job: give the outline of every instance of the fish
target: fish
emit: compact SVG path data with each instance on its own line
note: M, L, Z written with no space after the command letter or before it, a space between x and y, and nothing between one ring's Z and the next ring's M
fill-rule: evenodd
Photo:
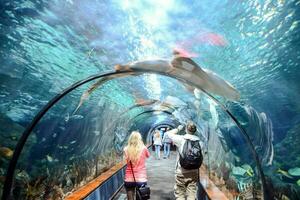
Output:
M65 122L67 122L71 119L74 120L83 119L84 117L85 116L79 115L74 114L70 116L69 113L65 116Z
M83 119L85 117L81 115L73 115L69 118L72 119Z
M228 82L223 79L215 73L207 69L203 68L202 68L195 62L190 58L177 56L175 55L172 61L171 62L172 66L177 70L173 70L173 74L190 81L200 88L217 95L222 96L228 99L233 100L237 100L241 97L240 96L239 92Z
M293 179L293 177L292 176L288 174L288 172L279 168L276 172L283 175L288 178Z
M77 142L78 141L74 140L69 143L72 144L73 144Z
M198 30L198 33L186 40L178 42L176 42L176 49L180 49L181 48L185 50L183 51L187 51L184 49L191 49L195 44L199 45L199 44L215 46L225 46L229 43L228 42L224 36L220 34L211 31L203 30ZM189 55L198 56L196 53L190 52Z
M94 50L94 48L92 48L87 54L87 58L90 58L91 55Z
M62 126L60 126L59 129L63 131L65 131L66 128Z
M58 148L61 149L68 149L68 146L64 145L65 146L58 145Z
M254 175L253 170L252 169L248 169L246 172L247 175L251 177L255 176Z
M157 59L138 61L133 62L123 65L119 65L116 67L119 71L126 70L136 71L137 73L141 70L144 71L160 73L167 74L178 79L183 81L187 81L197 88L204 90L209 93L212 93L223 97L230 100L235 101L240 99L240 95L237 89L233 87L230 83L223 79L215 73L207 69L201 67L195 62L190 58L181 56L177 54L171 59Z
M130 75L135 75L133 74L115 74L113 75L108 77L104 77L99 80L95 83L87 90L81 95L80 100L77 106L73 112L73 116L76 113L83 104L88 98L91 94L91 93L101 86L103 84L106 82L111 80L117 77L122 77ZM117 69L114 70L118 71Z
M5 158L10 159L13 155L14 151L7 147L0 147L0 155Z
M69 160L71 161L75 159L76 157L74 155L70 157Z
M141 106L150 105L158 101L159 100L155 100L149 99L150 100L146 99L139 98L135 99L135 105L137 106Z
M64 122L68 122L70 118L69 114L68 112L64 119L66 121Z
M73 112L74 115L82 105L88 98L92 92L98 88L99 86L112 79L111 77L105 77L103 78L102 78L92 85L88 90L83 93L80 99L79 103L76 108Z
M50 162L58 162L60 160L56 159L55 159L49 155L46 155L47 161Z
M10 139L14 141L17 141L17 136L11 136Z
M47 161L52 162L54 160L51 156L47 155L46 154Z

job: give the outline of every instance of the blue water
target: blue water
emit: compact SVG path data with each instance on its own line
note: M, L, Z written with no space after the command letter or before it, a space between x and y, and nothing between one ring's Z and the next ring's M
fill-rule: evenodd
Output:
M297 200L293 193L299 194L298 177L289 178L278 172L300 167L299 135L300 113L300 84L299 80L300 48L300 2L296 0L266 0L244 1L223 0L183 1L168 0L164 1L98 1L56 0L51 2L40 0L9 1L1 0L0 5L0 112L1 119L0 146L13 150L20 135L33 118L46 103L59 92L73 83L94 74L113 69L114 65L147 58L157 57L170 58L175 47L180 47L196 55L193 59L201 66L217 73L239 90L241 97L238 106L222 100L240 121L248 132L264 165L267 176L275 176L274 185L283 184L282 188L291 188L285 195ZM20 163L31 161L32 165L19 164L22 173L36 174L61 162L65 169L72 171L72 161L80 163L82 159L91 158L97 155L119 158L130 128L148 132L148 124L158 123L170 118L167 114L155 115L150 113L135 117L148 108L138 108L127 110L140 99L157 99L163 101L168 96L179 97L190 102L194 101L183 85L170 78L154 75L146 75L139 77L129 77L117 79L104 84L85 101L76 114L72 115L80 100L81 95L91 84L83 86L70 94L50 110L35 129L30 137ZM222 113L217 106L218 116L219 139L225 149L230 148L234 156L242 157L239 152L244 141L236 130L224 120ZM203 131L207 129L200 124L211 119L217 120L210 113L209 104L203 101L204 110L195 112L195 107L180 107L184 117L180 121L190 118L197 120ZM0 177L5 176L9 158L3 152L0 163ZM230 134L229 138L223 137L222 134ZM83 178L90 175L83 173ZM146 132L143 139L147 139Z

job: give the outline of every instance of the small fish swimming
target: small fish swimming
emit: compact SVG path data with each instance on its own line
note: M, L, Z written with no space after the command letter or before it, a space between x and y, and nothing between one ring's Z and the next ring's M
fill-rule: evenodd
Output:
M63 145L65 146L58 145L58 148L61 149L68 149L68 146Z
M87 57L90 58L92 53L94 50L94 48L93 48L87 53Z
M66 121L64 122L68 122L70 118L69 114L68 112L64 119Z
M56 159L52 159L54 158L49 155L46 155L47 161L50 162L58 162L60 160Z
M69 160L71 161L75 159L76 157L74 155L70 157Z
M73 115L68 119L74 119L72 120L76 119L74 120L82 119L85 117L81 115Z
M246 172L247 175L251 177L253 177L254 176L253 171L252 169L248 169Z
M51 156L47 155L46 154L47 161L51 162L55 161L54 160Z
M10 139L14 141L17 141L17 136L11 136Z
M292 176L288 174L288 172L279 168L276 172L285 176L286 177L287 177L291 179L293 179L293 177Z
M0 147L0 156L5 158L10 159L13 155L14 151L7 147Z
M62 126L60 126L59 129L63 131L65 131L66 128Z

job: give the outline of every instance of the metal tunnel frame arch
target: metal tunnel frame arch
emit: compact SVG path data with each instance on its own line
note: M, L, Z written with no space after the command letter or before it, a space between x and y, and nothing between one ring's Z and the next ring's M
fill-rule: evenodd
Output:
M190 85L195 86L191 81L174 76L166 73L148 70L137 69L133 72L132 70L114 71L110 71L94 75L82 80L77 82L60 92L45 105L33 119L27 127L23 133L17 144L12 158L9 164L4 185L3 190L2 200L8 200L10 195L14 172L17 164L18 159L25 144L30 134L36 125L49 109L61 99L66 95L72 91L80 86L99 78L111 76L121 74L130 76L131 75L137 76L146 73L151 73L158 74L171 77L176 79L182 82L186 82ZM263 194L263 198L267 200L269 199L269 193L267 189L265 178L261 165L260 161L252 143L249 136L241 125L231 112L220 102L210 94L203 89L196 87L204 92L207 96L219 105L225 111L238 127L242 133L247 142L250 146L251 151L255 160L257 169L261 179L262 185Z

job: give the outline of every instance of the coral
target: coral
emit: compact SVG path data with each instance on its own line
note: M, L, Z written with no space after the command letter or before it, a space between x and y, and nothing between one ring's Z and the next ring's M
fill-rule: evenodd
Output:
M274 149L275 151L274 155L274 159L279 166L277 167L280 168L289 169L293 168L298 167L300 166L300 157L299 159L300 151L299 145L300 143L300 124L297 124L288 131L286 136L280 143L276 144Z

